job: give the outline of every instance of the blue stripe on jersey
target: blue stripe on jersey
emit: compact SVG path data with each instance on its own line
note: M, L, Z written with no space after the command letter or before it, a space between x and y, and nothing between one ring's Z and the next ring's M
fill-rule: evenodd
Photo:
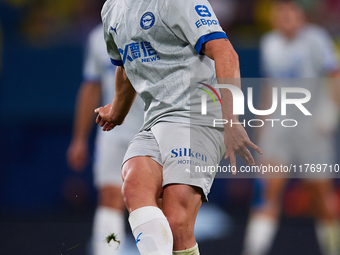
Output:
M115 60L110 58L112 64L116 66L123 66L123 61L121 60Z
M213 33L207 34L200 37L195 46L195 51L196 49L197 53L203 55L202 51L201 53L202 45L205 43L211 40L224 38L228 39L228 38L224 32L215 32Z

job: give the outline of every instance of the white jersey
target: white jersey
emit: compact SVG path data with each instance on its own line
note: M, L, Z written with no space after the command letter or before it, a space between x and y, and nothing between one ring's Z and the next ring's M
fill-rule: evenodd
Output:
M324 76L325 74L335 70L338 68L338 64L335 47L330 36L325 29L314 25L307 25L292 39L287 39L280 33L276 31L271 32L264 36L261 42L262 64L263 71L265 76L271 78L316 78Z
M338 61L335 46L330 36L325 29L315 25L306 24L292 39L288 39L277 31L271 32L264 36L261 42L262 64L264 75L268 78L274 78L273 82L275 87L281 87L279 86L290 87L295 86L304 88L309 90L312 97L310 101L307 105L309 110L313 116L306 124L317 120L321 123L323 112L334 112L334 105L329 93L323 85L321 78L325 77L330 73L338 69ZM297 114L301 112L294 108ZM297 116L291 115L292 118Z
M311 98L309 102L304 104L312 116L304 116L297 107L288 108L287 113L283 119L294 119L298 121L298 126L291 128L287 128L277 125L273 128L269 126L264 127L263 134L258 145L263 151L264 157L271 162L286 165L290 163L297 162L300 164L308 164L333 163L334 155L334 149L333 144L334 138L332 134L337 125L337 107L331 98L329 93L324 86L327 80L322 78L338 68L338 62L336 56L336 51L330 36L323 28L312 25L305 25L293 39L286 39L282 34L277 31L271 32L264 36L261 42L262 66L264 74L267 78L273 78L268 80L271 85L275 87L298 87L308 89L311 94ZM282 119L280 111L276 111L269 119Z
M91 33L89 36L83 72L84 80L87 81L92 80L101 82L102 90L102 106L111 103L114 97L115 91L115 68L112 64L106 50L102 25L98 25ZM127 144L138 131L143 122L143 109L144 107L143 102L138 95L131 109L122 126L118 126L111 132L98 132L98 136L105 136L105 139L116 139L127 140Z
M127 76L137 92L145 102L145 116L143 129L148 129L159 121L163 121L183 123L189 123L195 116L190 110L190 84L191 78L199 78L199 81L211 85L215 77L214 62L204 55L200 55L202 46L206 41L222 38L227 38L220 25L210 5L207 0L189 0L185 1L175 0L108 0L103 7L102 16L105 38L109 55L115 65L124 65ZM200 111L196 117L200 119Z

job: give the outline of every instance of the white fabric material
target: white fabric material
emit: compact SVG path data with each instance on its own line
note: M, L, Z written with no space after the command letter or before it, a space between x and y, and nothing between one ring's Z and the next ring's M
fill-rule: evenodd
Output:
M94 220L92 239L93 255L104 255L108 254L115 255L119 254L120 246L124 242L125 236L125 221L123 213L120 211L106 207L101 206L96 209ZM109 245L106 241L106 237L111 234L115 234L120 243L111 241Z
M264 216L258 217L251 217L250 221L248 225L246 234L244 242L244 246L242 255L265 255L270 249L276 234L278 227L276 219L271 218Z
M150 206L146 206L138 209L134 211L130 214L129 220L132 231L136 241L136 244L141 255L171 255L173 246L173 239L171 230L168 222L162 211L157 207Z
M292 39L287 39L280 33L276 31L269 33L262 38L260 47L262 56L262 67L266 77L275 78L314 78L321 77L329 72L336 70L339 67L337 59L336 49L330 35L324 28L313 25L307 25Z
M136 135L130 144L127 152L124 158L124 162L129 159L138 156L149 156L163 167L163 180L162 185L163 187L170 184L185 184L201 188L205 196L205 200L207 200L216 172L207 171L207 167L212 166L217 166L225 153L224 139L223 132L216 129L179 123L158 122L150 131L143 131Z
M129 80L146 104L145 121L142 130L147 130L159 121L189 123L192 116L201 117L200 111L194 114L190 111L190 78L199 78L199 81L213 86L215 75L214 62L207 57L198 53L203 43L212 39L227 38L220 25L208 1L204 0L192 0L188 1L174 0L148 0L144 1L128 0L122 1L110 0L105 3L101 13L104 26L104 35L110 57L124 67ZM215 116L219 111L210 111L208 115ZM213 34L215 36L209 38L203 36ZM212 126L212 122L202 124ZM198 104L201 98L197 96Z
M145 207L144 207L137 209L130 213L129 220L129 221L132 231L134 231L136 227L157 218L166 220L166 218L163 213L158 207L151 206L147 206Z

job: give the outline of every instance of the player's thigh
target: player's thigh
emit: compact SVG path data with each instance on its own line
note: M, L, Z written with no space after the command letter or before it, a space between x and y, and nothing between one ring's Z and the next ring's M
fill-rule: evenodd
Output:
M151 129L158 144L163 166L163 188L175 184L185 184L189 186L200 187L205 195L203 200L207 200L216 172L203 171L208 167L218 165L225 151L225 147L223 141L224 137L222 131L208 127L191 125L183 123L167 123L158 123Z
M178 228L184 227L188 230L185 231L193 231L196 218L197 214L202 203L202 199L204 195L201 188L187 185L179 184L172 184L164 187L162 203L163 211L169 222L174 232Z
M123 185L122 189L123 191L124 199L130 199L142 200L139 202L143 202L143 200L152 199L157 200L161 196L162 192L162 166L161 166L149 156L139 156L128 159L124 164L122 171L123 181Z
M123 182L122 191L125 204L129 212L144 206L157 206L157 202L156 202L161 195L162 191L162 180L163 176L162 169L163 171L161 155L158 144L153 134L149 129L138 133L130 143L128 148L124 157L122 171Z

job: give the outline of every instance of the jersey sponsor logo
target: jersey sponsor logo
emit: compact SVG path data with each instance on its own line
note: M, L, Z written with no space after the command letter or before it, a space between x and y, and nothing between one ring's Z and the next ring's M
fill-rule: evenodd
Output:
M155 17L153 13L151 12L146 12L146 14L145 12L141 18L140 23L140 25L141 27L146 30L151 28L154 25L155 21Z
M204 17L200 19L195 22L196 27L198 28L202 26L208 26L210 27L212 25L219 25L219 24L218 20L214 19L206 19L205 17L211 17L212 15L209 10L205 5L196 5L195 8L196 11L199 16Z
M171 158L188 157L200 160L204 162L207 162L207 156L201 153L197 152L196 152L190 148L176 148L171 150Z
M196 11L199 16L204 17L210 17L212 16L208 8L206 7L208 6L202 5L196 5L195 8Z
M195 23L196 27L198 28L202 26L206 26L217 25L220 23L216 20L210 19L205 19L204 18L197 20Z
M120 48L119 49L120 54L122 55L122 60L124 65L126 61L127 59L131 62L135 60L136 59L141 59L142 62L153 62L161 59L156 50L153 49L150 42L147 42L143 41L141 42L131 43L125 46L124 50Z

